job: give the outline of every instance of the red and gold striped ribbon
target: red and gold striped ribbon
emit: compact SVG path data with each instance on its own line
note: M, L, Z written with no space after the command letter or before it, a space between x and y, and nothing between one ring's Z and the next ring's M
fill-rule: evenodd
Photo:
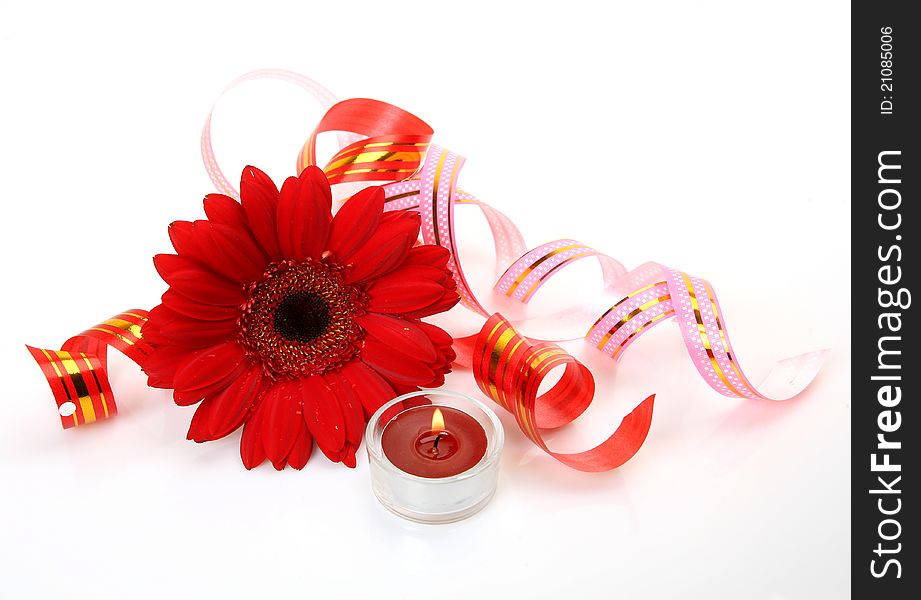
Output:
M561 462L578 470L595 472L609 470L620 466L636 454L648 434L653 411L654 395L649 396L626 416L613 434L595 448L577 453L559 453L548 449L540 430L559 428L571 422L584 412L592 401L594 394L594 380L588 368L557 345L528 339L519 334L507 319L497 313L490 317L476 340L472 364L476 381L482 391L514 416L522 432L537 445ZM541 382L550 372L561 366L565 369L558 382L543 395L538 392Z
M60 350L43 349L27 346L46 378L54 396L62 424L65 429L112 417L118 412L107 374L107 348L111 346L138 364L151 352L151 346L141 338L141 326L147 321L148 311L137 309L121 313L69 339Z
M368 137L348 145L337 152L324 168L331 184L360 181L402 181L413 175L420 167L429 143L434 132L429 125L414 115L390 104L370 99L351 99L332 106L316 127L300 151L297 161L297 173L302 172L308 166L317 164L316 149L316 140L320 133L331 131L347 131Z
M408 178L419 169L423 155L428 147L427 136L402 136L398 137L378 136L354 143L344 148L333 157L324 169L331 184L353 181L398 181Z

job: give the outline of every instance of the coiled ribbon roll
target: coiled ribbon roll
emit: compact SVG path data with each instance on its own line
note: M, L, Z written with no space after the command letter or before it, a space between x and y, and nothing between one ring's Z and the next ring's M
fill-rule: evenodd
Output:
M152 349L141 337L141 328L147 317L147 311L135 309L117 315L69 339L60 350L42 349L26 346L40 367L48 382L57 405L62 424L65 429L112 417L117 413L117 406L107 376L107 350L109 346L121 352L140 365Z

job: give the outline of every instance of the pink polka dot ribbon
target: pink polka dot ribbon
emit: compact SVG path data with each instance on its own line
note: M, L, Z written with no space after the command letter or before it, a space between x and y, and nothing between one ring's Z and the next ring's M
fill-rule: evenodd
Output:
M513 259L494 286L495 293L522 303L528 303L543 285L568 266L582 259L593 258L600 264L606 290L625 290L624 297L598 318L585 335L587 342L618 361L630 345L656 325L672 318L678 321L688 353L704 380L714 389L724 395L743 398L769 398L755 387L743 373L733 352L713 287L705 280L653 263L647 263L630 272L618 261L576 240L562 239L541 245ZM491 314L469 286L457 253L458 244L454 221L455 204L472 203L490 211L487 216L500 260L523 246L521 233L506 216L465 193L463 199L458 198L457 180L465 159L439 146L432 145L417 178L385 185L388 210L418 210L422 217L422 235L425 243L442 245L453 253L451 264L464 305L484 316ZM787 360L784 364L795 365L796 377L789 379L789 369L776 370L764 386L776 392L772 399L783 400L795 396L816 376L825 352L811 352ZM782 377L787 377L787 385L782 385Z

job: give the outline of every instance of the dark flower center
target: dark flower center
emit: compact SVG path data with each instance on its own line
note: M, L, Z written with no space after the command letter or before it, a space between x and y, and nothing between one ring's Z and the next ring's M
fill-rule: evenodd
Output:
M325 332L330 322L330 312L329 307L322 297L311 291L299 291L290 295L277 305L274 312L274 327L281 336L289 340L305 343L312 341Z
M367 300L360 288L343 283L343 267L329 262L308 259L300 262L284 261L270 264L261 278L246 285L244 289L247 298L242 307L239 338L249 357L263 366L267 375L273 379L295 378L319 374L338 368L357 354L362 331L354 318L363 313Z

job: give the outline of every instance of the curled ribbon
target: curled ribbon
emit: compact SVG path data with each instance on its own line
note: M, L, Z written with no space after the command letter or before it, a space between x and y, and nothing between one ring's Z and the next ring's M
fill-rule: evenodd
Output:
M42 349L26 346L40 367L50 387L57 405L62 424L65 429L113 417L117 412L117 406L107 376L107 350L109 346L121 352L140 366L152 348L141 336L141 327L147 319L147 311L135 309L117 315L67 340L59 350Z
M463 306L488 319L478 335L458 340L460 354L466 349L479 389L512 414L524 434L558 461L582 471L601 471L616 468L634 456L646 438L652 418L654 395L645 399L630 412L607 440L591 450L572 454L555 453L546 446L540 431L565 426L583 413L594 399L594 379L588 369L555 343L524 337L509 319L488 310L469 286L459 255L454 214L456 205L474 205L483 213L493 237L498 266L507 265L494 287L494 293L524 305L532 300L546 282L582 258L593 258L600 263L605 289L622 298L594 321L584 336L589 343L617 361L639 337L667 319L676 319L689 355L702 378L715 390L729 397L783 400L797 395L815 378L827 351L817 351L782 360L758 387L745 376L732 349L717 297L710 282L652 262L628 271L619 261L577 241L563 238L528 250L521 232L507 216L457 186L465 158L430 142L434 131L421 119L393 105L371 99L353 99L337 102L329 91L306 77L285 71L267 70L251 72L233 81L227 89L253 79L280 79L302 87L328 109L297 157L297 172L317 163L316 140L321 133L338 132L339 150L323 169L331 183L382 182L386 198L385 210L411 210L420 212L424 243L441 245L451 251L451 265ZM105 347L110 344L140 364L149 349L140 336L140 327L147 314L143 311L129 311L68 341L60 352L29 348L52 387L60 411L69 401L77 410L61 419L65 428L115 415L115 404L105 375ZM239 199L239 194L220 170L211 145L211 112L200 139L207 174L222 193ZM541 381L556 368L564 369L560 380L545 394L537 394Z
M612 435L594 449L572 454L558 453L548 449L540 430L559 428L569 423L582 414L592 401L594 393L594 380L589 369L556 344L528 340L516 331L509 321L497 313L489 318L476 341L472 365L475 378L481 390L513 415L522 432L537 445L562 463L582 471L604 471L616 468L631 458L641 448L649 429L653 411L654 395L650 396L631 411ZM540 383L549 372L560 366L565 367L560 380L545 394L537 396Z

